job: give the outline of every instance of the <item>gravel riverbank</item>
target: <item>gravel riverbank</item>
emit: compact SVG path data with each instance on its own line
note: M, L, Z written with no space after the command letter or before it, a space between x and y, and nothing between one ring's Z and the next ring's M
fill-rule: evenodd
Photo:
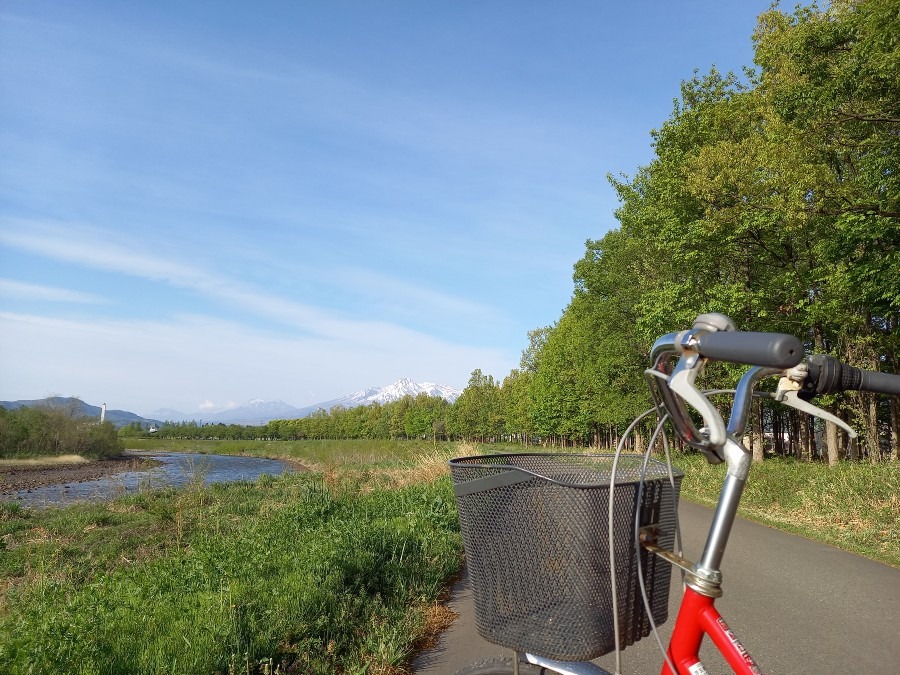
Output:
M87 462L67 463L53 463L0 465L0 497L13 495L18 492L31 490L40 487L51 485L82 482L110 476L123 472L147 470L159 465L159 461L127 454L123 454L115 457Z

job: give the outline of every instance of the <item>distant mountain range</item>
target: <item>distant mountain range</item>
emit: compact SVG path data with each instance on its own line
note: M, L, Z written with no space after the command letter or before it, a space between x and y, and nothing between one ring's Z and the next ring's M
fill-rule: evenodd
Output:
M268 401L253 399L238 407L212 413L208 412L199 412L187 414L171 409L157 409L150 414L154 418L172 422L187 421L251 425L261 425L275 419L295 419L309 416L319 410L328 411L335 407L350 408L378 403L382 404L399 400L408 395L414 397L422 393L432 396L439 396L452 403L457 399L462 392L447 386L428 382L417 384L406 377L386 386L363 389L341 397L301 408L297 408L282 401Z
M201 412L186 414L176 410L164 408L153 411L147 418L131 412L107 409L105 418L118 428L134 422L139 422L144 426L159 425L164 422L187 422L218 423L252 425L262 425L274 419L294 419L308 416L319 410L330 410L335 407L350 408L378 403L383 404L399 400L408 395L414 397L422 393L432 396L440 396L452 404L462 392L447 386L430 383L416 383L404 377L390 385L365 389L334 399L302 408L297 408L281 401L267 401L253 399L238 407L213 413ZM25 406L42 406L68 410L78 416L100 418L101 407L88 404L76 398L62 397L51 397L36 400L0 401L0 407L14 409Z
M266 401L259 399L252 399L240 406L219 412L201 411L193 413L185 413L172 409L160 409L152 411L151 416L172 422L186 422L193 421L205 423L218 423L252 425L262 425L274 419L290 419L306 416L302 414L302 410L281 401Z
M388 386L371 388L357 391L339 398L302 409L309 414L321 408L327 410L339 406L347 408L369 405L375 403L383 404L399 400L406 396L414 397L424 393L429 396L443 398L452 404L462 392L447 386L428 382L424 383L415 383L405 377Z

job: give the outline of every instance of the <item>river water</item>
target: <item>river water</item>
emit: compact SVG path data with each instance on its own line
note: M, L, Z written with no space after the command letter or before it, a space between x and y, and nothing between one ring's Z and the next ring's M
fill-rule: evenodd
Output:
M156 452L152 451L130 451L129 454L158 461L161 465L147 470L124 472L90 481L43 486L16 493L13 499L24 506L37 507L62 506L76 502L109 500L121 495L136 492L140 490L183 486L194 480L203 480L204 484L238 481L252 481L263 475L276 475L294 470L288 463L279 460L251 457L205 454Z

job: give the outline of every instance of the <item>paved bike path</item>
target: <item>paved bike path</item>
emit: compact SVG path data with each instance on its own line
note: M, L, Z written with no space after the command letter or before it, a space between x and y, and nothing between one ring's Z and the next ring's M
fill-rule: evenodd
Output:
M900 671L900 570L838 549L738 518L735 523L723 565L725 596L717 602L717 608L757 661L765 674L792 674L828 672L856 672L871 675L894 675ZM483 640L475 630L472 594L465 574L454 589L449 607L461 616L441 636L436 647L417 655L412 664L415 675L450 675L473 662L495 656L508 656L511 652ZM698 559L712 514L711 509L682 501L679 511L687 559ZM662 657L652 635L623 651L622 675L659 673ZM660 632L665 645L680 602L680 576L673 577L669 620ZM710 673L727 673L732 671L716 652L708 648L700 653ZM615 664L614 655L606 655L595 662L612 672Z

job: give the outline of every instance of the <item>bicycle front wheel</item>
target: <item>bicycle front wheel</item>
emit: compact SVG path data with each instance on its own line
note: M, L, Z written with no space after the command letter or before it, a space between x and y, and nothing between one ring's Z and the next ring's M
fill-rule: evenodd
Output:
M455 675L515 675L513 661L508 658L498 658L479 662L457 671ZM553 671L537 665L520 662L518 668L519 675L552 675Z

